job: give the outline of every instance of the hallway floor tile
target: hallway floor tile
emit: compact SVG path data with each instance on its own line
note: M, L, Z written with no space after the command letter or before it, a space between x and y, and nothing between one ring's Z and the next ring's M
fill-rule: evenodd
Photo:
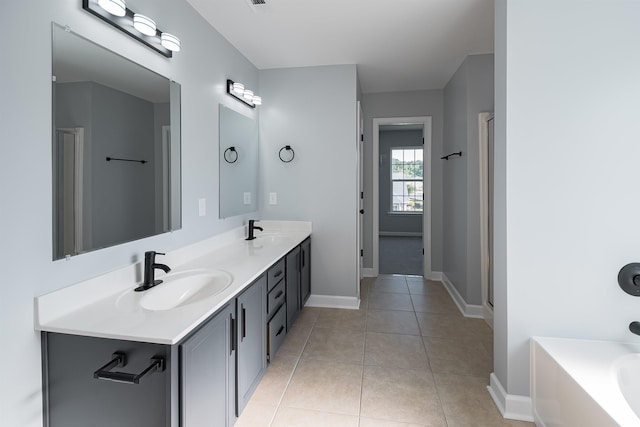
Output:
M382 275L377 278L364 278L361 289L361 306L359 310L304 308L267 370L265 375L237 423L235 427L316 427L411 427L430 426L453 427L532 427L533 423L503 419L487 391L489 376L493 369L493 337L491 328L482 320L463 318L441 282L428 281L416 276Z

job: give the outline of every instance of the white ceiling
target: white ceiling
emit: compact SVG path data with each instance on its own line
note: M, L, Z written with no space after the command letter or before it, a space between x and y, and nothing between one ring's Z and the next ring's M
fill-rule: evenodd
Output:
M249 0L186 0L259 69L344 64L356 64L363 93L371 93L426 89L442 89L467 55L493 52L493 0L267 0L265 6L251 6Z

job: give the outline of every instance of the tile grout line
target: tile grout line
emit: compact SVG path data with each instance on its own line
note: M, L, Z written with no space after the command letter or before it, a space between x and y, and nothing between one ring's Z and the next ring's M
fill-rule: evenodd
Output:
M281 396L276 406L276 409L268 425L270 427L272 426L279 411L283 400L288 388L301 360L305 349L308 343L309 339L317 321L317 317L311 326L309 334L306 338L300 354L296 357L296 361L294 367L291 372L285 386Z
M369 301L371 293L371 286L369 285L367 289L367 304L364 315L365 316L363 348L362 361L362 367L360 383L360 399L358 413L358 426L361 426L362 408L363 402L364 380L365 365L366 351L367 338L369 318L368 314L369 312Z

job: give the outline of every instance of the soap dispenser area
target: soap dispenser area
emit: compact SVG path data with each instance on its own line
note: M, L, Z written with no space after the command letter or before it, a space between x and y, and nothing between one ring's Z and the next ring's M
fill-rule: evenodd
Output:
M36 328L42 335L44 402L45 418L49 427L80 425L105 426L120 425L150 426L232 426L255 390L268 365L310 294L310 249L311 222L260 221L261 232L254 240L246 241L246 227L241 227L192 245L166 253L162 260L172 270L165 274L158 272L157 279L163 282L137 293L140 263L104 275L36 298Z

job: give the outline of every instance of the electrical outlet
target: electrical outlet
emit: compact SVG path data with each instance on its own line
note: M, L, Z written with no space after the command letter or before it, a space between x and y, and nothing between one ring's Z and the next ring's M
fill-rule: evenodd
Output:
M204 198L202 198L198 200L198 208L199 216L202 217L206 215L206 199Z
M244 204L246 205L250 205L251 203L251 192L244 192Z
M275 192L270 192L269 195L269 204L272 205L277 205L277 193Z

